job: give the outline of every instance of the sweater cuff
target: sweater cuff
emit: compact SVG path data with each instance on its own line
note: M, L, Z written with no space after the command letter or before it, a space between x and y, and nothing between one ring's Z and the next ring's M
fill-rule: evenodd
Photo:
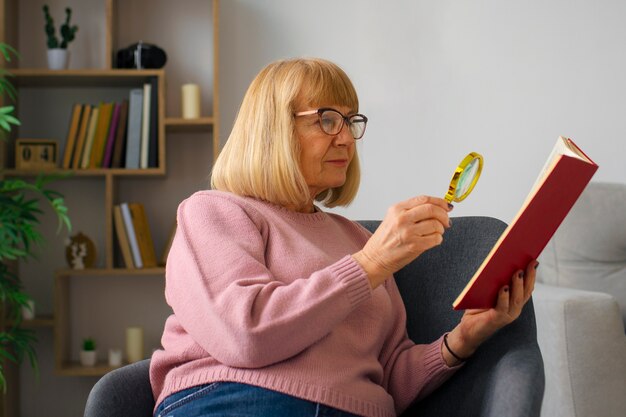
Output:
M347 255L334 264L330 266L331 272L338 277L340 281L347 289L347 294L350 304L354 307L364 301L371 297L371 286L367 274L351 255Z

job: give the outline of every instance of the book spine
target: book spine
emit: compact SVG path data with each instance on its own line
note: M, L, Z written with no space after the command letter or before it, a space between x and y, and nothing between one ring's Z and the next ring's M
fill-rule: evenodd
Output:
M133 262L136 268L143 268L143 264L141 255L134 227L131 213L129 207L128 203L121 203L120 208L124 222L125 230L127 231L127 235L131 250L133 258Z
M113 115L111 119L111 125L110 123L108 134L102 166L104 168L110 168L111 166L114 145L117 131L117 126L119 122L121 103L115 103L113 111Z
M72 115L71 115L69 127L67 136L65 144L64 157L62 163L62 167L66 169L71 167L72 156L75 150L76 138L78 134L81 117L83 110L83 106L80 104L75 104L73 107Z
M129 107L127 136L126 157L126 168L131 169L139 169L140 156L141 136L143 97L143 89L131 89L129 97Z
M128 237L128 233L125 228L124 221L121 209L119 205L114 205L114 219L115 229L124 262L126 267L131 269L136 267L133 261L133 257Z
M118 125L115 142L111 167L116 168L120 168L124 166L123 162L124 160L124 153L126 146L126 135L128 112L128 100L124 100L121 105L120 114L120 119Z
M94 107L91 113L87 135L85 142L85 144L81 158L80 168L85 169L89 168L90 159L96 128L97 123L99 116L99 107Z
M158 153L159 153L158 142L159 133L158 128L158 119L159 115L158 106L158 77L152 77L150 82L151 84L150 117L150 130L149 135L148 158L148 167L152 168L156 168L159 166Z
M139 203L129 203L129 207L136 237L144 267L156 267L157 265L156 257L152 238L147 217L144 206Z
M150 132L150 120L151 114L150 110L151 94L151 84L145 83L143 90L143 107L141 139L140 160L140 168L144 169L148 167L148 152Z
M76 169L80 168L81 159L85 143L88 128L92 110L91 105L85 103L84 107L77 139L76 148L73 154L71 164L71 168Z

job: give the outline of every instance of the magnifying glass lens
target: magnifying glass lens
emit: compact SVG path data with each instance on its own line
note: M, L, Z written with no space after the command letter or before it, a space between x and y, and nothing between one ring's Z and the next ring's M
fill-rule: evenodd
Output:
M482 156L478 153L472 152L465 157L458 166L454 173L447 193L444 197L449 203L453 202L459 202L465 199L470 194L478 180L482 170L483 160Z
M459 198L463 196L469 192L474 183L474 179L478 172L479 162L477 158L474 158L470 163L463 171L460 175L459 180L457 187L455 191L455 198Z

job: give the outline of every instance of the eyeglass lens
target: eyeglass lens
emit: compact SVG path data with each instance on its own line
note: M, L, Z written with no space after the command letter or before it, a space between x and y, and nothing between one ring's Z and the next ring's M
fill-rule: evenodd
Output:
M334 110L324 110L320 115L320 122L322 130L329 135L337 135L341 130L345 120L343 115ZM357 114L348 117L348 126L352 135L356 139L360 139L364 133L366 125L366 119L361 115Z

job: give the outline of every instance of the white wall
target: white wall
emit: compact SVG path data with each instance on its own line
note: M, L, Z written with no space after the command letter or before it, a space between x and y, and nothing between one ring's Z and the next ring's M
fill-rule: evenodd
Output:
M354 219L381 218L390 204L417 194L443 195L456 163L469 151L482 152L486 161L483 175L473 195L455 208L455 215L491 215L509 222L517 211L559 135L570 136L601 166L593 181L625 181L626 165L623 161L626 146L626 3L622 0L574 1L570 0L394 1L359 0L330 1L249 0L229 0L221 2L220 48L222 140L226 139L247 85L262 67L275 59L297 56L320 56L334 61L344 68L360 93L361 111L371 119L360 149L364 174L359 198L343 213Z

